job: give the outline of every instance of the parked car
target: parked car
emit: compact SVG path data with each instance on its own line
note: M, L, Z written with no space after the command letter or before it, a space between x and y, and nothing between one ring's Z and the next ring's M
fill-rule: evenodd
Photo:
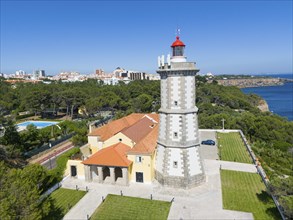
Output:
M202 141L201 144L206 145L215 145L215 141L211 140L204 140L206 141Z

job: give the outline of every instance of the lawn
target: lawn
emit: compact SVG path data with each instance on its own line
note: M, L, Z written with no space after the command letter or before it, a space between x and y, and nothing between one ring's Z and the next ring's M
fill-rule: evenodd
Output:
M243 142L239 133L238 132L228 133L221 133L217 132L218 139L218 143L220 159L225 161L229 161L245 163L250 163L253 161L252 160Z
M145 199L133 197L124 196L116 195L109 194L106 198L104 202L97 208L91 218L91 220L102 219L128 219L126 220L133 219L147 219L145 220L154 219L167 219L171 205L171 202L160 201L156 200Z
M53 215L54 217L54 219L62 219L67 212L86 194L86 191L78 191L69 189L59 188L50 195L48 199L52 199L53 205L54 205L54 209L53 213L50 213L50 219Z
M241 211L253 213L254 219L281 219L277 209L271 197L266 193L264 184L261 181L261 177L256 173L249 173L237 171L221 170L221 181L222 187L223 205L224 209Z

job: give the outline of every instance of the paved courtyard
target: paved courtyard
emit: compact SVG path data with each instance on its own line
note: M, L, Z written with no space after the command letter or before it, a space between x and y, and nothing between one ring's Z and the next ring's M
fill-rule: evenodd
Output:
M68 212L64 218L69 220L74 219L87 219L87 216L91 216L102 201L102 197L105 198L109 193L121 195L120 194L122 190L123 195L145 198L150 198L151 194L152 194L153 199L160 200L170 201L174 198L169 214L168 219L253 219L253 215L250 213L240 212L236 211L224 210L222 206L222 199L220 173L220 167L223 169L244 171L247 172L256 172L255 166L251 164L246 164L221 161L217 160L217 147L204 145L200 147L203 155L206 175L206 182L199 186L188 190L178 189L163 187L155 181L153 184L148 184L132 183L128 186L121 186L106 184L101 184L94 182L89 183L82 180L72 178L68 178L63 182L62 187L66 188L75 189L77 185L80 190L84 190L88 188L89 192ZM215 140L215 132L205 131L203 134L205 139L211 139Z

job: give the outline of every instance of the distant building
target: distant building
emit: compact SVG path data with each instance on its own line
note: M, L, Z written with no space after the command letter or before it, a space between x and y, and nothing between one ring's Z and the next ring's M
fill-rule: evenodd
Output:
M117 85L120 80L116 77L114 76L110 78L111 77L109 77L101 79L105 85Z
M210 72L205 75L208 77L214 77L214 75Z
M127 75L126 76L125 73L127 74L127 72L125 69L118 67L113 71L113 75L117 77L123 77L123 75L125 75L124 77L127 77Z
M36 70L34 71L33 72L33 78L36 78L34 79L45 77L45 70Z
M96 75L104 75L104 70L100 69L97 69L95 72Z
M127 78L131 81L136 80L150 80L150 74L146 74L145 72L138 71L126 70L122 68L118 67L113 71L113 75L117 77L118 78Z
M15 72L15 75L18 76L22 76L26 75L26 72L22 70L19 70Z
M148 74L148 79L151 80L160 80L160 75L158 74Z
M128 76L130 79L131 80L144 80L148 79L146 73L142 72L139 72L129 71Z

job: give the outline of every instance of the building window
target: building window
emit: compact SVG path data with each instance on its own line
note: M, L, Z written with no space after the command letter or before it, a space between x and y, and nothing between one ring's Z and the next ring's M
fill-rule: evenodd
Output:
M173 168L177 168L178 166L178 162L177 161L173 161Z
M178 133L176 132L174 132L174 137L177 138L178 137Z
M122 140L120 137L119 139L120 143Z
M136 163L142 163L142 157L140 156L136 156Z
M178 104L178 102L176 101L174 101L174 105L177 106Z

